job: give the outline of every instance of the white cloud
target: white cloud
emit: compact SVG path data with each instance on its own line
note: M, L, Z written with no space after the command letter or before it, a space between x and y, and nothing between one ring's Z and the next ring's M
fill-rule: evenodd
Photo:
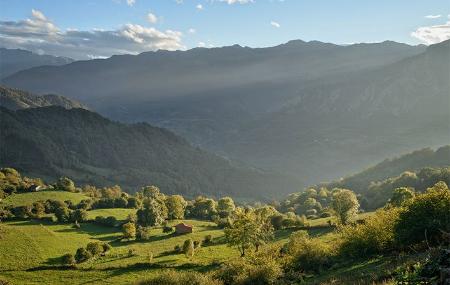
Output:
M176 0L174 1L178 4L183 4L184 1L182 0Z
M282 27L281 26L278 22L272 21L270 23L273 27L278 28Z
M42 12L33 9L31 18L19 21L0 21L0 45L9 48L20 48L38 52L81 59L108 57L115 54L135 54L146 51L162 49L169 50L184 49L181 39L183 37L181 32L169 30L163 31L134 24L127 24L115 30L107 30L95 29L88 31L81 31L73 29L61 30L48 19L45 16Z
M411 36L420 40L426 44L431 45L429 44L434 44L450 39L450 20L446 23L441 25L437 25L424 27L420 27L415 31L411 33Z
M154 24L158 22L158 17L154 14L150 12L147 15L147 21L152 24Z
M198 4L197 6L196 4L196 9L201 10L203 10L203 5L202 4Z
M430 19L436 19L441 18L441 15L426 15L425 18Z
M193 34L197 33L195 32L197 31L193 28L190 28L188 31L188 33Z
M206 45L206 43L204 42L200 42L196 45L199 47L205 47Z
M129 6L133 6L135 4L136 0L126 0L127 5Z

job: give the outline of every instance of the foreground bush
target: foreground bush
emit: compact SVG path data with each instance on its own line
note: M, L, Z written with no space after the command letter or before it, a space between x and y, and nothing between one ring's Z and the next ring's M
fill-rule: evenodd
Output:
M372 216L368 218L361 224L344 226L340 228L340 236L342 242L340 246L340 253L345 256L356 257L364 257L368 255L382 253L393 249L395 240L394 232L394 228L398 219L400 208L392 208L388 210L379 210Z
M310 272L319 272L331 266L332 259L335 255L335 249L330 245L318 239L310 238L306 231L299 231L292 234L284 249L288 256L287 268L291 270Z
M220 280L226 285L265 285L276 284L277 280L279 280L283 273L281 262L280 250L278 246L273 246L256 253L252 253L245 257L232 260L223 264L219 270L215 272L215 277Z
M160 274L160 275L153 279L142 281L137 284L140 285L222 285L222 283L218 281L213 279L207 275L195 272L179 272L170 270Z
M395 228L396 239L400 246L404 247L426 241L431 245L439 244L442 239L442 232L450 232L450 191L447 185L443 182L439 182L427 190L424 194L418 195L404 204L404 208L400 213L398 222Z

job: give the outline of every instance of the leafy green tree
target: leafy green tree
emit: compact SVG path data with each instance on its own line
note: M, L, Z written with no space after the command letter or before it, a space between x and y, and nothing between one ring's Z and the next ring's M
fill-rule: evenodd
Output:
M217 203L217 211L220 215L223 218L227 217L236 209L235 204L232 198L230 197L224 197L220 199L219 199Z
M196 218L203 219L209 219L214 215L217 213L216 208L216 202L212 199L207 198L200 196L195 199L195 200L192 206L191 212L191 216Z
M71 213L71 221L74 222L86 222L88 219L88 214L86 210L81 209L77 209Z
M359 203L355 194L351 190L343 189L333 189L333 196L331 205L337 217L339 222L344 225L348 223L349 220L357 214L359 207Z
M132 239L136 237L136 227L134 223L128 222L129 223L125 223L122 227L123 238L126 239Z
M245 256L246 251L253 246L258 249L260 245L266 243L273 235L273 228L269 222L265 222L263 223L259 220L257 215L253 212L249 210L240 210L235 213L233 224L226 228L225 229L225 237L229 246L236 246L240 252L241 256Z
M59 223L60 222L69 222L70 220L71 213L68 207L64 205L65 206L60 206L56 208L54 213Z
M75 192L76 191L75 184L72 180L67 177L60 177L56 183L56 188L59 190L71 192Z
M45 213L45 207L44 203L37 201L39 202L34 202L32 206L31 213L33 217L38 218L42 217Z
M396 206L400 206L406 201L410 199L414 198L415 194L413 190L413 189L405 187L399 187L401 188L396 188L393 192L393 194L389 202L391 205Z
M12 213L13 213L15 217L20 218L27 218L31 216L32 214L32 206L30 205L26 205L22 206L19 206L12 208Z
M152 186L147 186L143 187L141 191L141 195L145 198L149 198L157 200L164 200L164 194L161 193L159 188L157 186L151 185Z
M167 208L168 212L168 218L171 219L183 219L184 217L185 209L187 204L185 200L182 196L178 195L171 195L173 196L168 196L165 200L165 204Z
M160 203L154 199L146 199L144 202L144 208L138 210L136 214L137 216L137 223L140 225L145 227L150 226L155 226L160 225L164 221L167 216L167 212L164 211L164 209Z

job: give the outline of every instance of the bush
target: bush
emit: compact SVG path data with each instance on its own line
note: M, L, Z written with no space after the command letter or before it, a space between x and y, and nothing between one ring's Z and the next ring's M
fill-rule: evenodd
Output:
M185 255L189 256L193 256L195 247L194 246L194 241L193 243L192 239L187 239L189 240L185 240L183 244L182 251Z
M290 261L288 267L291 269L298 271L315 272L319 272L331 266L332 259L335 253L332 247L321 240L310 238L306 231L299 231L292 234L288 242L285 247L284 251L288 253Z
M103 243L102 245L103 251L104 253L110 251L112 247L107 243Z
M175 247L174 245L174 252L177 253L181 253L182 251L182 247L180 245L176 245Z
M110 216L106 218L102 216L97 216L94 221L97 224L105 226L114 227L116 226L118 222L116 218L114 216Z
M70 214L70 218L72 222L84 222L88 220L88 214L86 210L81 209L77 209Z
M139 282L138 285L221 285L222 283L218 281L213 279L209 276L205 274L194 272L179 272L170 270L162 273L154 279Z
M72 265L76 263L76 261L74 255L69 253L70 254L64 254L66 255L62 256L62 264L65 265Z
M197 240L193 242L194 248L195 249L199 248L201 245L201 241L197 241Z
M163 229L163 233L169 233L173 232L173 227L169 226L164 226Z
M208 245L212 243L212 235L207 235L204 237L203 244Z
M340 228L340 234L341 240L340 251L344 256L359 257L364 257L368 255L382 253L393 249L395 240L394 231L394 227L398 219L400 209L396 208L392 208L387 210L379 210L373 216L369 217L361 224L344 226Z
M104 250L102 244L98 242L91 242L87 244L86 249L89 253L90 252L92 256L96 256L99 255L104 252Z
M450 191L447 185L443 182L439 182L432 187L428 189L424 194L420 194L405 202L404 207L399 216L399 220L394 229L397 241L400 246L404 247L422 242L426 240L432 245L437 244L441 241L442 235L442 231L450 232Z
M215 272L215 277L220 280L225 284L231 284L248 285L259 284L263 285L268 284L276 284L276 281L281 277L283 272L282 267L278 260L280 260L279 249L277 246L273 246L263 251L250 254L243 258L235 259L224 263L219 270Z
M149 240L151 237L151 227L146 227L138 226L137 232L136 235L136 239L141 240Z
M92 254L84 248L78 248L75 255L75 259L77 263L81 263L86 261L92 258Z

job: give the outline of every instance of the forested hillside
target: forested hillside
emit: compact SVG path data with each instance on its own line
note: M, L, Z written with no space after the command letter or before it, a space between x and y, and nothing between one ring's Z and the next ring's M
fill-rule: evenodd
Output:
M67 109L76 108L80 108L87 109L87 107L78 102L59 95L49 94L39 96L20 90L6 87L0 85L0 106L4 107L11 110L40 107L51 106L59 106L63 107Z
M127 190L133 192L145 185L152 184L159 185L166 193L180 193L190 197L200 194L219 195L232 195L236 197L257 199L291 192L299 187L298 182L291 178L265 172L239 165L212 154L193 147L183 139L164 129L153 127L145 123L129 125L110 121L95 113L82 109L67 110L59 107L44 107L13 111L0 107L0 127L1 131L0 150L0 166L16 168L27 175L40 177L51 180L63 176L70 176L78 183L89 183L101 186L119 184Z

